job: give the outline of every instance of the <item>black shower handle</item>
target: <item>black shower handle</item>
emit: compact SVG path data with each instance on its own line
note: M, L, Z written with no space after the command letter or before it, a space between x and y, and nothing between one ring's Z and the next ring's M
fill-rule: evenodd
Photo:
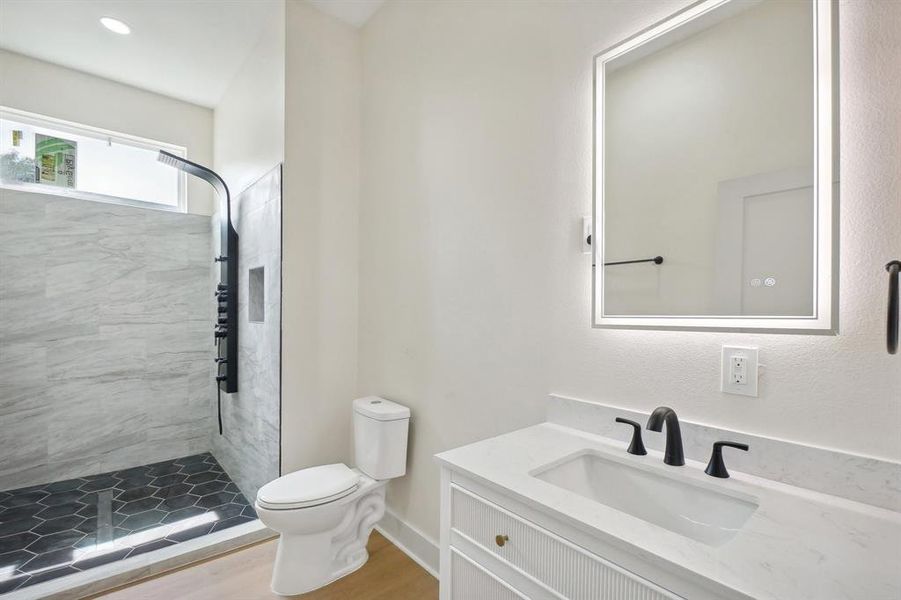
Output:
M899 306L899 293L901 293L901 289L899 289L899 272L901 272L901 261L897 260L893 260L886 264L886 269L889 273L889 282L887 314L887 327L886 332L887 350L889 354L896 354L898 350L899 340L899 318L901 318L901 306Z

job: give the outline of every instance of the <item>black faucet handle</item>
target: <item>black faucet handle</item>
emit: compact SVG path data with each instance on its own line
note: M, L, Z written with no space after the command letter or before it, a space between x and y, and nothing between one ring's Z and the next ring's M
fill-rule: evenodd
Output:
M739 449L747 452L749 448L748 444L728 441L718 441L713 444L713 450L709 461L705 471L710 476L721 478L729 478L729 474L726 468L722 455L722 447L729 447Z
M630 425L633 427L633 435L629 446L627 452L634 455L646 455L647 453L641 435L642 425L634 421L619 417L614 420L618 423L622 423Z

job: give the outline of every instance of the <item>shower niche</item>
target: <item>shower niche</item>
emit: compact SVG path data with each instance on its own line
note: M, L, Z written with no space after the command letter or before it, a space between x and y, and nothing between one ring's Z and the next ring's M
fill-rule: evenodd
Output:
M248 275L248 320L252 323L265 323L265 266L260 266L249 270Z

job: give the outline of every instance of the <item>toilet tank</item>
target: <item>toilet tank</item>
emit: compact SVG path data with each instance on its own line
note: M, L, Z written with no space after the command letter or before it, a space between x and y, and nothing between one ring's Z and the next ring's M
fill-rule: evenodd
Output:
M403 476L406 470L407 441L410 416L409 408L376 396L371 396L355 400L353 404L354 412L353 416L354 430L355 460L356 465L362 472L376 480L383 480Z

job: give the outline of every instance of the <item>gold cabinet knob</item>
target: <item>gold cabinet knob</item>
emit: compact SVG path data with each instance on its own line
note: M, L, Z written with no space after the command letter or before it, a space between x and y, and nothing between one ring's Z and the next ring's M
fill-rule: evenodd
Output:
M503 547L509 539L510 538L506 535L497 535L495 539L496 543L499 547Z

